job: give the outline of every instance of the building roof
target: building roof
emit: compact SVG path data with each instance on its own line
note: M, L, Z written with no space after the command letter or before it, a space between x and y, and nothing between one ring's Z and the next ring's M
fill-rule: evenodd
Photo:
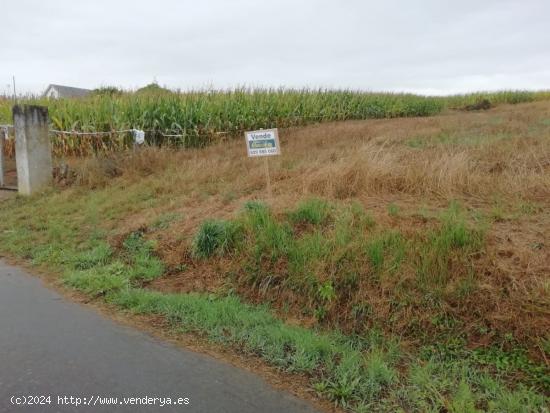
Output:
M91 92L91 90L87 89L73 87L53 84L50 84L46 89L44 96L51 88L55 88L58 92L60 97L81 97L85 96Z

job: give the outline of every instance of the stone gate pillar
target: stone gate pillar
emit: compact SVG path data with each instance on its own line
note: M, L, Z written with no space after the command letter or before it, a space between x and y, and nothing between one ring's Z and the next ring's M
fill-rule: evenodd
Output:
M5 139L7 136L7 127L0 127L0 187L4 187L4 156L3 151L4 153L4 147Z
M25 195L29 195L42 190L51 184L52 180L52 163L51 146L48 133L48 111L46 107L31 105L16 105L13 109L13 116L15 132L15 148L18 188L19 193Z

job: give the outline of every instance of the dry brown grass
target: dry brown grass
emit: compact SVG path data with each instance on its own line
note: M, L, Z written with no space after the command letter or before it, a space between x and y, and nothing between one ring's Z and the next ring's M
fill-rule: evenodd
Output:
M488 200L495 196L512 197L533 200L547 200L550 195L550 125L545 124L550 118L550 105L546 102L514 106L506 106L482 113L459 113L429 118L339 122L281 131L283 156L269 159L275 195L294 198L312 194L338 199L387 194L404 194L441 200L459 197ZM238 198L261 190L265 182L262 160L246 158L244 144L240 140L226 142L204 149L179 151L148 148L134 153L77 161L78 182L94 188L108 184L114 176L123 175L126 181L133 182L149 175L159 191L194 193L210 192L220 194L232 191Z

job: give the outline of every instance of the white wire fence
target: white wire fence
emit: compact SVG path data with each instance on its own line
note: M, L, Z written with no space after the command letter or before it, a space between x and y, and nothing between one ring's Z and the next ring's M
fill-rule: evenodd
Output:
M171 140L176 145L185 148L188 144L187 139L190 135L183 132L175 131L145 130L134 128L130 129L125 129L106 131L85 131L67 130L49 129L49 133L54 144L54 153L57 145L60 147L59 153L70 153L78 155L83 155L104 150L123 149L134 146L140 146L147 143L146 136L148 133L150 142L158 144L158 137ZM4 138L7 141L13 141L15 137L13 125L3 123L0 127L0 138ZM8 152L13 152L13 143L7 142ZM226 134L226 132L215 132L216 136ZM127 139L130 134L132 139Z
M206 127L200 128L174 130L142 129L135 128L105 131L92 131L70 130L49 129L54 148L54 155L68 155L83 156L91 154L126 149L150 143L154 145L171 145L175 147L184 148L202 146L227 136L234 136L249 130L250 128L236 127L226 131L221 131ZM308 123L327 119L325 115L299 116L291 116L278 120L265 120L269 127L275 127L279 124L283 127L297 126L299 121ZM15 138L12 124L0 124L0 137L4 136L6 140L11 141ZM4 145L9 155L13 155L13 143ZM349 118L343 115L341 120ZM335 121L341 119L331 119Z
M193 147L212 142L225 136L243 133L250 129L237 129L230 131L222 131L206 130L201 132L196 130L189 131L181 130L166 130L148 129L144 130L134 128L106 131L84 131L49 129L54 148L59 145L61 153L72 153L78 155L82 155L103 150L123 149L134 146L139 146L149 143L156 145L171 145L182 148ZM9 141L13 141L15 137L13 124L0 125L0 136ZM89 148L82 149L83 145ZM132 139L126 139L131 135Z
M184 138L193 134L183 131L164 131L153 129L146 130L136 129L128 129L105 131L85 131L49 129L49 133L53 135L78 136L110 136L127 133L132 133L137 143L142 143L141 141L145 134L159 135L166 138ZM224 135L235 134L247 131L248 129L238 129L230 131L219 131L209 132L210 135ZM7 125L0 125L0 131L5 131L6 136L8 139L14 136L9 134L9 130L14 128L13 125L5 124Z
M128 129L105 131L87 131L50 129L49 132L54 135L79 136L109 136L126 133L133 133L136 138L136 132L142 132L146 134L157 135L168 138L183 138L197 134L196 129L182 130L176 130L142 129L133 128ZM274 124L279 123L284 127L298 126L297 121L317 121L324 120L331 121L348 120L353 119L357 120L362 119L366 119L366 117L350 117L343 114L341 116L329 117L322 115L311 115L305 116L293 115L285 116L283 120L266 120L266 123L272 123L271 127L278 127ZM250 128L234 128L224 131L217 131L206 126L203 135L227 135L243 133L250 130ZM13 125L9 124L4 125L0 124L0 132L3 128L8 129L13 129Z

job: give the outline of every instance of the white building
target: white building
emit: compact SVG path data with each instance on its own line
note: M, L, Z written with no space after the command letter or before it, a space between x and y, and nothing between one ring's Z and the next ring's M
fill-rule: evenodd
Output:
M87 89L65 86L60 85L50 84L44 92L43 96L49 98L68 98L83 97L91 93L91 90Z

